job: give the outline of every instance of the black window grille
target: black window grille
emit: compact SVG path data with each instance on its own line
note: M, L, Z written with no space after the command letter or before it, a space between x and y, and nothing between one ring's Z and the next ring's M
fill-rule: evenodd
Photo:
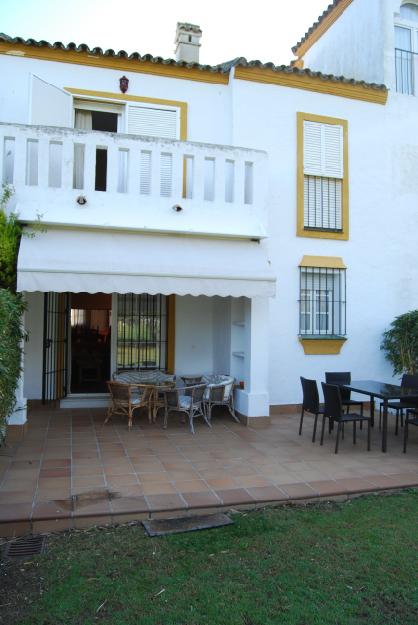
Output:
M299 332L301 336L346 336L346 274L345 269L334 268L300 267Z
M409 95L414 95L414 65L417 58L418 54L404 49L395 48L395 60L396 82L396 91L399 93Z
M165 371L167 367L167 325L168 321L166 296L128 293L118 295L117 320L117 369L157 369Z
M304 228L308 229L321 230L342 231L342 179L305 175L304 180Z

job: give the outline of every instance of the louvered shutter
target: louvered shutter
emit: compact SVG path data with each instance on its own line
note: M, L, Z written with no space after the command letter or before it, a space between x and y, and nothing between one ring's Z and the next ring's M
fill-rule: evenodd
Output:
M169 109L146 106L129 105L128 110L128 133L133 134L163 138L174 139L179 139L179 109Z
M318 123L304 120L304 171L305 175L319 176L331 178L343 178L343 127L339 125Z

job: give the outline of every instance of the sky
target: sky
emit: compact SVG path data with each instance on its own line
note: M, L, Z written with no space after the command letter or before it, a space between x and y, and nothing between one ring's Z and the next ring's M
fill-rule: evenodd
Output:
M198 24L203 32L200 55L200 63L216 64L242 55L249 60L259 59L264 62L270 61L276 64L287 64L293 57L291 49L326 8L331 0L252 0L247 2L231 0L122 0L0 0L0 31L9 35L40 40L82 43L89 45L141 53L169 58L174 56L174 38L177 21L183 21Z

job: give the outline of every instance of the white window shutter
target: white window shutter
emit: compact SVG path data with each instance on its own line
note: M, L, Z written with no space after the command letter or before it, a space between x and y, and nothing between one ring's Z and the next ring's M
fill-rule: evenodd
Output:
M324 124L322 127L323 145L323 176L335 178L343 178L343 128L339 125Z
M305 175L318 176L332 178L343 178L343 163L344 155L343 144L344 140L343 133L343 127L339 125L320 123L304 120L304 171Z
M319 176L322 175L322 139L321 124L309 121L304 121L304 173L308 175L315 175Z
M158 108L149 106L129 105L128 110L128 133L132 134L171 139L179 139L179 109L173 109Z

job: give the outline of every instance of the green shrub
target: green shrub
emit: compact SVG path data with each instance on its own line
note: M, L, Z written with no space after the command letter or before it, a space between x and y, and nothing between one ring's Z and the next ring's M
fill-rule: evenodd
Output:
M4 289L0 289L0 433L4 435L4 427L8 417L13 411L15 404L15 393L21 369L21 341L23 337L23 330L21 322L24 305L23 300L21 295L12 293Z
M415 374L418 373L418 310L414 310L399 316L394 319L390 326L390 329L384 332L381 348L385 353L387 360L392 364L394 373L399 375L405 373Z
M15 292L16 288L17 264L17 259L20 240L22 232L22 228L15 213L6 214L6 206L13 193L13 188L8 185L3 185L2 192L0 199L0 288L9 290Z

